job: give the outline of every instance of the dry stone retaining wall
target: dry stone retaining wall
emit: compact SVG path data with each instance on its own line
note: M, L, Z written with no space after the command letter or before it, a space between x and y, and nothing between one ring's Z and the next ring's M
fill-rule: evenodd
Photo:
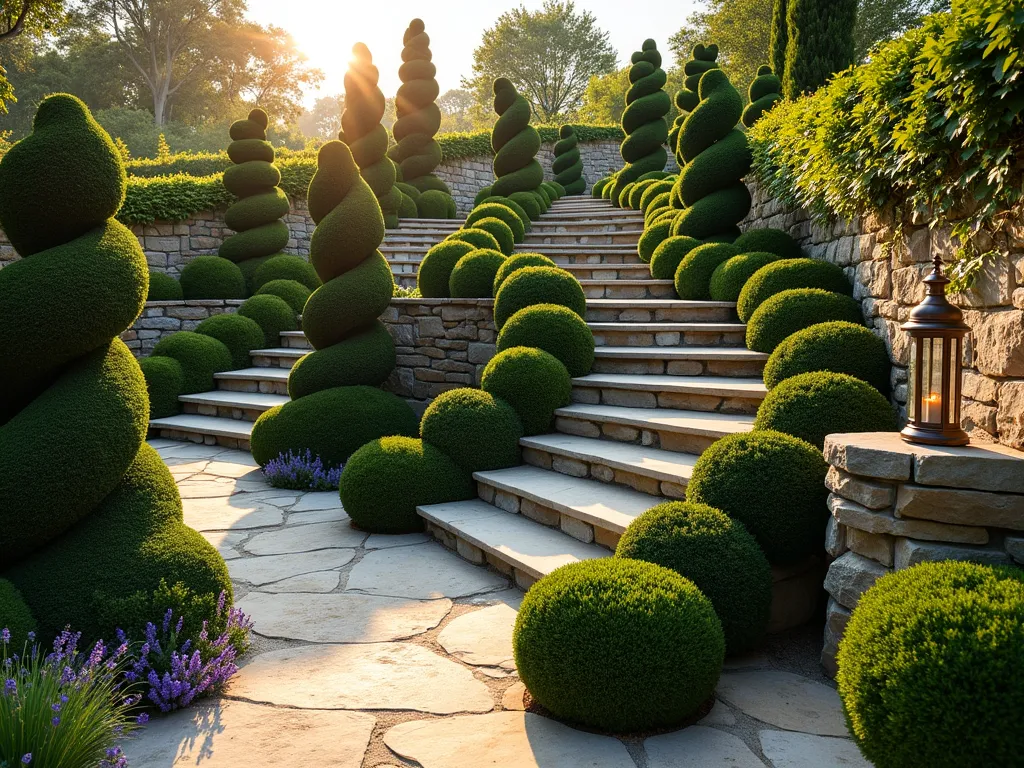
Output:
M243 300L218 300L161 301L147 302L142 314L129 329L123 332L120 337L137 357L147 357L160 340L179 331L191 331L204 320L214 315L236 312Z

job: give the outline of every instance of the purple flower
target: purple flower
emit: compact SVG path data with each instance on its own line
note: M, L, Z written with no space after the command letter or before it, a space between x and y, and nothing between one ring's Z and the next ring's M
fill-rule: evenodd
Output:
M55 727L59 725L61 721L60 716L56 716L51 719L51 724Z
M291 451L279 455L276 459L272 459L262 470L264 475L272 486L297 490L311 490L322 491L337 490L343 466L324 468L322 460L307 449L304 453L296 454Z
M4 690L5 694L8 693L14 693L17 688L17 683L15 679L8 678L5 683Z
M137 715L136 721L138 725L145 725L149 720L149 715L145 712Z
M10 642L11 638L11 634L8 628L4 627L6 628L0 629L0 641L6 643Z
M21 762L26 765L30 764L32 760L32 753L27 753L21 757Z

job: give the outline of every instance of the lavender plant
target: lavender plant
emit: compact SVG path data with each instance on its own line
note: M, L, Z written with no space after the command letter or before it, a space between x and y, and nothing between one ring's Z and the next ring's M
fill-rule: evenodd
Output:
M271 486L296 490L330 491L338 489L342 466L325 468L319 456L314 456L308 448L304 453L296 453L289 451L268 462L262 471Z

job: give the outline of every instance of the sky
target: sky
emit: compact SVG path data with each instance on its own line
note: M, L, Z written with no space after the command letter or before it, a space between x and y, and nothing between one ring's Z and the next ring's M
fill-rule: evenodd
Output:
M248 0L249 18L264 25L274 24L290 32L312 65L324 71L325 78L318 92L305 94L309 104L318 96L337 94L343 92L343 76L349 61L353 43L363 42L368 46L381 73L380 88L386 96L394 95L400 83L397 74L401 61L402 38L409 21L417 16L424 20L429 35L441 93L460 86L461 76L471 74L473 49L480 44L484 30L492 26L501 13L521 5L533 10L543 6L543 0L501 1L483 0L298 0ZM618 52L620 66L628 63L630 55L649 37L654 37L661 50L667 50L667 38L677 30L692 11L703 4L700 0L677 0L669 4L656 0L576 0L576 10L588 10L595 15L598 25L609 33L610 42ZM672 57L666 54L666 68Z

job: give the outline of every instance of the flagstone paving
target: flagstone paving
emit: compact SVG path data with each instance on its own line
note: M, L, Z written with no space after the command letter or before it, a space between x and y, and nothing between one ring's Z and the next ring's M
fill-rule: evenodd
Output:
M221 698L154 720L125 748L133 768L318 766L337 768L463 768L493 765L505 768L674 768L730 766L734 768L822 768L829 766L869 767L847 735L837 694L817 668L820 627L769 640L763 652L726 662L713 707L696 724L672 733L620 738L577 730L531 711L529 696L515 674L511 635L521 596L503 575L469 564L421 534L398 536L368 535L351 528L336 493L304 493L269 488L248 453L209 446L153 440L181 488L186 522L201 532L226 557L239 604L256 626L253 647Z

